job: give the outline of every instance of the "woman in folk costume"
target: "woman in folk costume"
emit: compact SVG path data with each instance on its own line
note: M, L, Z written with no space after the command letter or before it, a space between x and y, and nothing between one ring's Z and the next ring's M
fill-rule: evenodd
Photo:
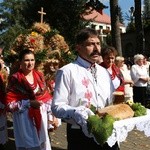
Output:
M6 81L5 77L8 75L4 73L4 75L1 71L0 76L0 150L4 150L6 148L4 148L7 141L8 140L7 127L6 111L5 102L5 86L6 88L5 83L5 79Z
M49 141L48 130L48 118L52 119L51 110L51 102L52 98L47 89L44 78L43 79L43 74L35 70L34 71L35 61L35 57L33 52L29 50L22 50L19 56L20 65L20 69L15 73L11 76L8 82L8 86L6 96L6 100L8 108L9 110L13 112L13 117L14 133L16 145L17 150L51 150L50 139ZM56 125L54 121L54 126L58 126L56 121Z
M115 64L115 57L117 56L117 52L114 47L106 47L108 48L103 48L101 51L101 56L102 54L103 61L100 65L107 69L110 75L114 85L114 88L118 91L122 91L122 92L124 91L124 87L123 82L124 82L123 75L122 75L120 70Z
M116 92L114 92L115 98L115 103L121 102L120 101L121 98L121 101L124 101L124 79L122 74L120 70L115 64L115 59L117 55L117 52L115 48L113 47L106 47L101 50L101 54L103 61L100 65L107 69L107 70L109 73L111 77L114 87Z

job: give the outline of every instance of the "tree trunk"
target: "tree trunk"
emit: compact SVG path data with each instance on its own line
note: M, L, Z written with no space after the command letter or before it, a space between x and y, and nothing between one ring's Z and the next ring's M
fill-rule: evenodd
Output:
M135 10L134 14L135 16L135 26L136 32L135 30L136 34L136 53L144 53L145 50L144 45L144 36L143 32L144 34L142 24L141 9L141 0L134 0Z
M118 0L110 0L110 6L111 22L111 28L112 40L112 44L117 50L119 55L122 56L122 51L121 42L120 27L119 19L118 8Z

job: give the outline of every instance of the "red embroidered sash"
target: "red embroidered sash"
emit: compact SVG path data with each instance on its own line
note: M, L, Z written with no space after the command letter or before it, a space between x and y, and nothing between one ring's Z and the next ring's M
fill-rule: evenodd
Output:
M112 75L110 75L112 79L112 80L117 76L118 77L120 81L120 85L116 90L116 91L120 91L124 92L124 79L122 74L119 68L114 64L112 66ZM107 69L107 68L104 62L103 61L100 65Z

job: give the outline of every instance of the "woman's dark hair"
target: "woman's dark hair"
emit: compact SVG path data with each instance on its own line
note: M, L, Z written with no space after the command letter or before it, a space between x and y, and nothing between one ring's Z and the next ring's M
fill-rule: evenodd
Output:
M33 54L34 56L34 52L30 50L26 49L22 50L19 54L19 61L23 61L21 60L23 59L25 55L29 54Z
M90 28L84 28L86 29L82 29L76 36L76 44L80 44L87 40L89 37L99 37L99 36L98 32L94 29Z
M114 47L110 46L109 47L105 47L101 49L101 55L103 59L105 56L111 54L109 53L113 53L115 57L119 54L118 53L116 49Z

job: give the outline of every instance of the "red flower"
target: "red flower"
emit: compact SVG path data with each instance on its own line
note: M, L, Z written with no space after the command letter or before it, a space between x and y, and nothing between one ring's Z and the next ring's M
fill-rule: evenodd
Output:
M87 98L90 103L90 99L92 98L92 91L91 93L88 89L87 92L85 94L85 98Z
M87 88L89 84L89 79L87 79L84 77L83 81L82 79L82 84Z
M35 39L31 38L30 41L31 43L35 43Z

